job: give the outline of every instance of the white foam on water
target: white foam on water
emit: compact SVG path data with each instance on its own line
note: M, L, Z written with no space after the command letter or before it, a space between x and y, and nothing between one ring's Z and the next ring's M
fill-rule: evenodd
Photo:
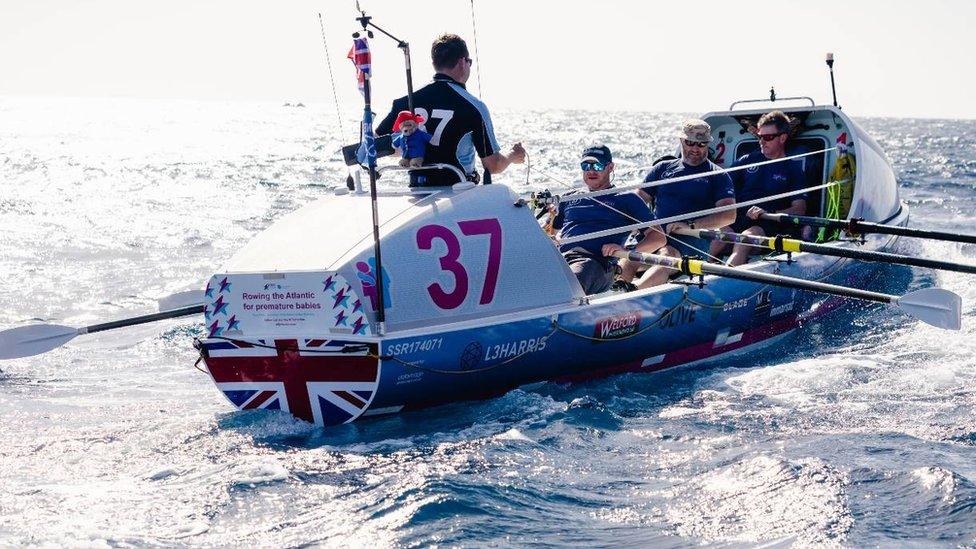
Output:
M707 542L736 542L755 543L793 537L802 545L836 544L842 542L854 522L849 509L845 492L846 477L817 458L789 461L773 456L759 455L722 468L703 473L675 490L678 502L669 506L666 515L678 535L702 539Z
M269 457L265 457L255 460L240 464L233 469L230 473L232 479L231 482L235 485L240 486L244 485L255 486L260 484L271 483L287 479L289 475L289 471L279 460Z
M958 489L958 481L956 475L952 471L939 467L924 467L912 470L911 475L918 480L922 487L926 490L934 492L941 493L941 499L946 502L950 503L954 502L956 490Z

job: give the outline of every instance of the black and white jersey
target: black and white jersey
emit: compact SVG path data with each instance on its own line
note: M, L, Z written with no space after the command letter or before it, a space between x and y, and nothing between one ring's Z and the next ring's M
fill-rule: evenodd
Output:
M414 111L426 120L422 128L431 135L424 157L424 164L443 163L455 165L468 175L476 172L476 157L484 158L499 151L488 109L485 104L466 90L464 85L443 74L435 74L433 81L413 93ZM408 109L408 102L405 96L394 101L390 112L375 129L378 136L390 133L398 113Z

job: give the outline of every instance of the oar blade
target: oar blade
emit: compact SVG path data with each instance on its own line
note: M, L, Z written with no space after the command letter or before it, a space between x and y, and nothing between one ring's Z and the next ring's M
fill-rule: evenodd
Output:
M904 312L926 323L943 329L956 330L961 330L961 309L962 301L960 296L948 290L940 288L925 288L904 295L897 299L896 305Z
M183 308L190 306L203 304L205 300L205 294L203 290L189 290L169 295L158 300L158 311L166 311Z
M36 324L14 328L0 332L0 360L20 358L38 355L64 345L79 334L79 330L72 327L48 324Z

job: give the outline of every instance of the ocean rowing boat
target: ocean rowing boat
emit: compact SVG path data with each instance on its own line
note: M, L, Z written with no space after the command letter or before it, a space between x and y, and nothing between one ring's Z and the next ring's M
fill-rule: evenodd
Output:
M369 220L371 204L368 194L344 193L320 200L281 219L235 255L208 283L205 314L209 336L196 342L207 369L220 391L239 409L278 409L325 426L450 402L498 395L521 385L546 380L575 380L623 372L647 372L745 353L770 344L827 313L854 295L810 292L797 285L796 280L866 287L878 276L879 265L803 251L778 253L736 269L745 279L709 274L709 267L689 270L667 285L640 291L586 296L552 242L521 199L504 185L463 185L414 193L381 193L377 198L383 254L382 271L377 273ZM858 163L847 216L902 227L908 222L908 208L900 202L894 173L877 143L837 107L814 105L782 109L802 124L794 143L824 154L808 156L807 170L821 184L842 153L828 146L844 139ZM732 110L704 115L719 139L712 158L722 167L756 147L756 137L743 129L767 110ZM959 328L958 297L948 293L914 299L931 305L914 314L942 327ZM889 252L897 236L865 235L859 239L834 240L820 245L846 251ZM381 285L387 313L382 331L376 316ZM829 208L826 199L815 201L821 215ZM770 275L789 278L780 286Z

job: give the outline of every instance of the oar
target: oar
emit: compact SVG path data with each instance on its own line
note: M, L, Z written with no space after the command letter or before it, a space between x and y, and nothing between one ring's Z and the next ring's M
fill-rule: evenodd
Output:
M202 305L206 298L204 290L189 290L180 292L161 298L157 302L159 311L165 311L183 308L195 305Z
M961 329L961 298L953 292L939 288L926 288L899 296L773 274L707 263L703 261L686 257L681 259L652 254L646 254L634 251L616 251L614 256L652 266L662 266L677 270L688 275L703 275L708 274L771 285L798 289L893 305L905 313L933 326L946 329L957 330Z
M976 265L908 256L899 254L846 248L810 243L791 238L758 236L724 232L715 230L679 229L675 233L710 240L716 240L731 243L739 243L754 247L765 248L780 252L807 252L823 255L848 258L865 261L905 265L976 274Z
M98 324L78 328L52 324L37 324L18 327L0 332L0 360L26 357L41 354L59 347L79 335L98 332L157 321L202 313L205 305L199 304L185 307Z
M839 220L816 217L781 214L767 214L759 216L763 219L783 223L824 227L832 229L844 230L852 234L868 234L875 233L947 241L976 244L976 235L940 231L936 231L882 224L864 221L859 219Z

